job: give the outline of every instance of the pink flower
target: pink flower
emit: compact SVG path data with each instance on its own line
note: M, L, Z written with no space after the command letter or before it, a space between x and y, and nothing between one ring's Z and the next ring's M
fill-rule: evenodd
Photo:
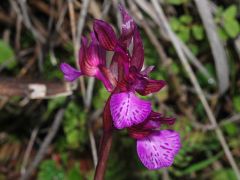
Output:
M143 70L142 69L144 61L144 50L142 41L137 26L133 20L120 4L119 8L121 12L123 21L121 34L118 38L113 29L109 24L101 20L95 20L93 27L94 30L91 34L91 42L89 46L86 37L82 38L81 48L79 52L79 59L80 71L63 62L60 67L66 80L72 81L83 75L95 77L100 80L111 94L105 106L103 114L103 119L104 131L108 131L114 127L117 129L122 129L127 128L130 136L137 140L137 153L142 163L149 169L156 169L171 166L174 160L174 157L178 152L180 148L180 137L177 132L170 130L158 130L163 123L170 125L174 124L176 118L167 118L156 112L152 112L152 107L150 101L140 99L136 94L137 93L144 96L153 93L157 92L167 84L162 80L156 80L150 79L148 75L155 68L151 66ZM114 55L108 68L106 61L106 51L113 51ZM129 49L131 42L133 46L132 50Z

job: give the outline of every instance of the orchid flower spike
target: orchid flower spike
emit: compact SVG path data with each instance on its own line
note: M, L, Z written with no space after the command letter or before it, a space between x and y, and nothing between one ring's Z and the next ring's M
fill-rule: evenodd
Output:
M172 117L166 117L159 113L152 110L152 106L150 101L144 100L138 97L137 93L143 96L157 92L165 86L166 82L162 80L149 79L149 73L154 69L153 65L142 70L144 62L144 49L140 33L135 22L122 5L118 5L122 18L122 27L120 36L118 37L111 25L104 21L100 20L95 20L91 34L91 41L89 46L87 38L83 37L81 43L81 47L79 51L79 61L80 71L63 62L60 67L67 81L73 81L82 75L91 76L103 82L104 85L111 94L104 108L103 117L104 132L110 129L127 129L131 138L136 139L136 143L137 153L143 165L149 169L158 169L171 166L173 164L174 158L181 146L179 133L172 130L160 130L162 124L173 125L176 119ZM106 63L106 51L111 51L114 53L110 63ZM130 48L131 44L133 48Z

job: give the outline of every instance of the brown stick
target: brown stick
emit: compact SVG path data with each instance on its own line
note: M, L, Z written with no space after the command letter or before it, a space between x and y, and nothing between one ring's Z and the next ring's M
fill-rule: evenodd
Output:
M71 89L69 84L63 83L52 82L31 80L22 79L4 78L0 78L0 95L9 97L14 96L19 96L28 97L32 99L38 99L54 97L59 96L64 96L71 95L72 93Z

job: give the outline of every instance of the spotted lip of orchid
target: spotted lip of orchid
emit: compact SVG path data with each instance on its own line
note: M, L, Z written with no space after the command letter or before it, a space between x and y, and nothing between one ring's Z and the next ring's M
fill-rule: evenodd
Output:
M79 61L80 71L63 62L60 67L66 80L72 81L83 75L94 77L102 81L105 87L111 94L104 108L103 117L103 124L104 132L114 128L121 129L127 128L130 136L136 140L137 144L137 153L143 165L150 169L158 169L171 166L175 156L181 147L179 134L171 130L159 130L162 124L172 125L175 121L175 117L166 117L159 113L152 111L152 107L151 102L140 98L136 95L137 93L143 96L157 92L163 88L166 84L164 80L155 80L149 78L149 73L154 69L153 65L142 70L144 62L144 50L142 41L137 27L131 16L125 10L122 5L118 5L122 16L122 30L119 38L115 33L114 30L107 22L100 20L95 20L91 34L91 41L89 46L87 38L83 37L81 43L81 47L79 53ZM110 62L106 62L106 51L113 51L114 53ZM131 43L133 48L130 53L130 48Z

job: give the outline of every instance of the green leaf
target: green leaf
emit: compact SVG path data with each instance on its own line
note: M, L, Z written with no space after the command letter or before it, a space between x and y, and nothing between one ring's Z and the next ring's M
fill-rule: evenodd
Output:
M185 26L181 26L181 28L180 28L178 33L177 34L180 38L182 41L187 42L189 41L190 37L190 29Z
M190 24L192 21L192 17L188 15L183 15L179 18L180 22L181 22L185 24Z
M97 94L95 95L94 96L93 101L93 105L95 109L99 109L99 108L103 107L104 102L106 102L109 96L107 91L103 85L101 85L100 89L99 89Z
M173 71L175 74L179 74L180 70L180 68L178 64L174 62L171 64L171 67Z
M86 143L87 138L86 129L85 125L86 121L86 113L82 110L78 110L82 108L80 107L73 101L71 102L70 102L65 112L64 117L63 123L63 127L66 137L66 141L69 147L74 149L84 147L79 145Z
M194 55L197 55L199 52L199 46L198 46L195 44L189 44L188 46Z
M209 87L210 88L208 80L200 71L196 71L198 72L196 74L200 84L203 86L204 86L208 85ZM204 66L208 72L212 77L216 78L215 75L216 74L215 69L213 64L209 63L205 64L204 65Z
M238 133L238 126L237 128L236 124L232 123L228 123L230 124L226 124L224 127L225 132L226 131L229 136L236 136Z
M14 52L10 46L10 45L5 42L2 40L0 40L0 64L4 64L2 63L6 64L7 68L11 69L15 67L16 63L16 61L14 59Z
M38 174L38 178L36 179L41 180L64 180L64 170L60 167L57 166L55 162L56 161L50 160L46 160L42 162L40 166L40 170Z
M79 145L79 137L80 133L79 135L78 130L74 129L72 130L67 132L66 136L67 140L67 141L71 147L72 148L77 148Z
M189 0L167 0L168 3L174 5L180 5L187 2Z
M180 22L177 18L173 17L175 18L171 18L170 20L170 24L172 28L174 31L178 31L180 26L182 26Z
M83 175L82 177L79 167L78 163L77 165L76 163L75 166L68 171L67 175L67 179L70 180L82 180L83 179Z
M65 102L66 98L67 97L56 97L58 98L51 99L48 101L47 110L44 114L44 119L48 118L51 113L57 108L59 107Z
M196 40L203 40L204 36L204 31L202 26L198 25L193 25L192 27L192 31L193 35Z
M221 28L217 28L217 30L218 34L221 39L221 40L226 41L228 38L228 34L224 31L225 30Z
M225 30L229 36L229 37L234 38L239 34L239 29L240 31L239 26L239 24L237 20L233 19L227 19L229 20L224 20L224 22L223 26Z
M235 96L233 99L233 103L234 109L238 112L240 112L240 96Z
M222 15L225 20L234 19L236 17L237 13L237 9L236 5L232 5L228 7L223 13L223 15Z
M237 176L236 178L234 171L231 169L224 169L226 168L215 171L213 176L213 180L227 180L225 179L230 180L237 180Z
M216 155L199 162L194 164L190 164L192 165L190 166L184 170L183 169L180 173L183 175L189 174L203 169L207 167L214 162L220 158L223 154L221 151L220 153L216 154Z

